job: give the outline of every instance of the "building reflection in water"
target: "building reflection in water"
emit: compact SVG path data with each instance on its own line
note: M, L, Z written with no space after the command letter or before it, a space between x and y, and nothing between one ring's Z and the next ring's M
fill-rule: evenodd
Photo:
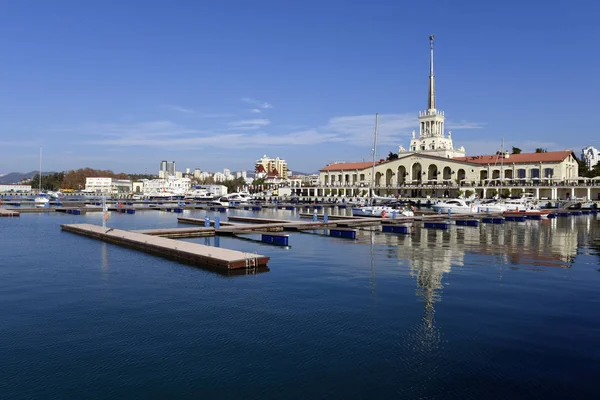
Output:
M412 334L422 350L435 348L440 342L440 332L435 321L435 305L442 300L443 280L445 275L451 273L452 268L458 266L467 266L474 268L490 265L490 255L498 269L498 278L502 278L503 269L508 266L512 269L524 269L528 271L538 271L550 268L571 268L575 260L579 248L599 230L598 221L592 216L582 216L539 221L528 221L521 223L508 222L503 225L482 224L478 227L462 227L452 226L447 230L435 230L422 228L419 223L412 226L412 233L404 236L379 232L363 232L360 239L362 243L369 242L372 260L374 245L384 245L389 249L388 258L398 258L400 263L407 262L410 275L415 278L416 288L416 296L424 302L423 316L420 324ZM372 263L371 290L375 290L375 271ZM480 260L477 256L486 256Z

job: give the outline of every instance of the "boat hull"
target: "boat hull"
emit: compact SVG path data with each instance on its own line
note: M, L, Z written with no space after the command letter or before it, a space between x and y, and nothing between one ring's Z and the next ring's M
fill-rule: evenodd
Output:
M469 207L452 207L444 206L440 205L440 206L435 205L433 206L432 207L433 211L441 213L446 214L450 211L452 215L453 214L470 215L475 213L475 208Z

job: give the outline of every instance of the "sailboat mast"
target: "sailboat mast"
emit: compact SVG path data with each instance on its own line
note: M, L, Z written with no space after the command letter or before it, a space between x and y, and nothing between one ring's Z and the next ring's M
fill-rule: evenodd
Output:
M503 169L503 161L505 156L504 149L504 138L502 138L501 151L501 159L500 178L500 190L498 194L498 198L500 199L502 195L502 189L504 176Z
M371 186L369 196L369 198L372 198L374 189L375 172L376 156L377 137L378 133L378 113L376 113L376 117L374 135L373 156L372 168L371 179Z
M39 193L43 192L42 191L42 147L40 147L40 159L39 176Z

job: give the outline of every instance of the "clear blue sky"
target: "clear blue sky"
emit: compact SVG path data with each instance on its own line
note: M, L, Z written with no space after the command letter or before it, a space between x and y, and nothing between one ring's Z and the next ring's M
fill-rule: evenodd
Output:
M91 167L127 172L156 172L161 160L175 160L179 170L187 167L211 170L253 168L253 162L264 154L286 159L291 170L312 172L332 161L370 159L374 114L381 113L381 156L408 144L411 131L417 128L417 112L426 108L428 77L428 35L436 35L437 106L444 111L456 146L465 145L468 154L494 153L504 137L507 146L515 145L527 151L540 146L553 150L572 148L578 153L585 144L600 146L600 123L595 118L600 108L599 3L594 1L534 2L432 1L428 2L312 0L230 1L43 1L2 1L0 22L0 173L37 170L39 147L44 146L44 170L64 170Z

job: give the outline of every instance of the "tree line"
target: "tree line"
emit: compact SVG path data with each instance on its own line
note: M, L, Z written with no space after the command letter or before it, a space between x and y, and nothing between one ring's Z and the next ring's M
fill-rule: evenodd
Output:
M135 174L115 173L110 170L97 170L88 168L55 173L43 174L42 181L42 189L56 191L60 189L67 189L80 190L85 188L86 177L108 177L116 179L128 179L133 181L146 178L147 179L152 179L157 177L155 175L143 174ZM34 188L38 188L40 177L38 173L31 178L29 184Z

